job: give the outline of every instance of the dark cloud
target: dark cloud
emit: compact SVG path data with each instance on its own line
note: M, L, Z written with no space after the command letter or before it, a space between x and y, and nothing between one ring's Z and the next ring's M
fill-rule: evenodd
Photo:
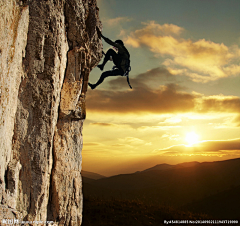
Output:
M139 74L136 78L139 81L143 83L149 80L167 81L171 81L175 80L175 76L170 73L166 68L162 67L156 67L158 68L154 68L144 73Z
M211 97L204 100L202 104L202 111L207 112L211 111L220 112L240 112L240 98L238 97L223 98L221 99L215 97Z
M87 103L87 109L102 112L116 112L120 113L149 112L160 113L173 112L185 112L190 111L194 109L194 99L195 97L191 94L186 93L181 91L181 87L175 84L169 84L160 88L156 90L151 89L143 84L139 82L139 85L132 90L122 91L114 91L96 90L88 93Z
M226 150L236 150L240 151L240 139L235 139L237 140L218 141L209 141L200 143L200 148L204 150L204 152L216 152Z
M106 127L110 126L113 126L113 124L109 123L90 123L90 125L103 126L108 126Z
M211 112L240 112L240 97L218 95L214 96L206 97L200 94L187 92L187 88L181 86L177 84L176 76L171 74L165 67L158 67L140 74L133 78L130 79L133 89L132 90L128 88L127 82L125 77L118 77L108 83L112 86L109 90L102 90L98 88L95 90L88 92L87 99L87 109L92 111L105 112L127 113L146 112L159 113L190 112L198 112L202 113ZM166 85L161 85L166 83Z
M138 75L134 78L131 77L131 71L130 74L130 80L132 87L137 88L146 88L150 85L152 84L153 85L158 86L164 82L172 82L176 81L176 79L175 75L172 75L166 68L162 67L156 67L158 68L154 68L144 73L142 73ZM108 83L110 84L112 89L116 89L124 87L126 87L127 83L125 78L120 77L116 78L118 79L112 80Z

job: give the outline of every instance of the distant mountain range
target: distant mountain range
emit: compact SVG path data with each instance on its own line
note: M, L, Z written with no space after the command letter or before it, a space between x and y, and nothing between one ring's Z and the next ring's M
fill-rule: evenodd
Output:
M145 172L153 170L165 170L174 169L181 168L190 167L200 164L199 162L193 161L195 162L190 162L182 163L175 165L163 164L159 164L151 168L141 171L137 171L136 173L143 172Z
M97 180L100 179L105 178L105 176L95 173L82 170L81 173L82 176L86 178Z
M240 178L240 158L230 160L214 162L203 162L205 163L194 162L184 163L175 165L161 164L145 170L131 174L122 174L109 177L105 177L98 174L82 172L83 180L83 192L84 196L90 196L105 199L115 198L125 200L140 200L145 203L157 203L181 208L192 211L210 214L215 217L232 219L236 218L240 219ZM228 208L228 211L224 213L223 208Z

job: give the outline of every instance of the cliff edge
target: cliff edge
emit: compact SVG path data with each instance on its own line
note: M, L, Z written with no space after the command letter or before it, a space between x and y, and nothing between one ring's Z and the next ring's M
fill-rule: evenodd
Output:
M18 219L31 222L28 225L35 225L32 221L53 221L60 225L81 225L82 219L82 186L81 173L82 128L86 113L85 106L85 99L90 71L97 65L102 56L102 44L96 33L96 26L101 27L96 0L26 0L22 1L16 0L0 1L0 26L1 30L0 37L0 219Z

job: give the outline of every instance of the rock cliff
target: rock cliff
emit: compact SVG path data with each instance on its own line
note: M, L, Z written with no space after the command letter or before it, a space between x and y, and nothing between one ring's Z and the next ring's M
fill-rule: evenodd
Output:
M97 65L101 58L102 44L97 36L95 26L101 27L98 15L99 10L95 0L26 0L22 1L16 0L0 0L0 26L1 30L0 37L0 219L21 219L25 221L53 221L60 225L80 225L82 220L82 187L81 174L82 126L86 114L85 107L85 98L90 70Z

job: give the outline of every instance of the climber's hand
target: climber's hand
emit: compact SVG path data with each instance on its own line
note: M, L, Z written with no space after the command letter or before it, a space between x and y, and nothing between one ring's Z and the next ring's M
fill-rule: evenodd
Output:
M98 27L96 27L97 35L98 33L98 38L101 39L102 35L102 34Z

